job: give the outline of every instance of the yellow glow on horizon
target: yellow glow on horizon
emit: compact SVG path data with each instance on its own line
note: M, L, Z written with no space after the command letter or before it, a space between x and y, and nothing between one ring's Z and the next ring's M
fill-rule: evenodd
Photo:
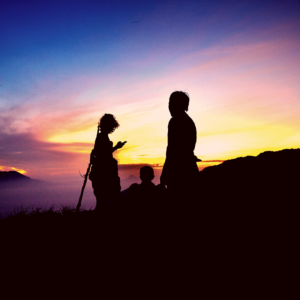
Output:
M60 134L52 136L46 140L52 143L59 143L64 144L80 142L81 143L90 143L95 141L96 135L96 131L92 129L88 129L90 130L69 132L68 133Z
M25 174L28 172L26 171L25 170L13 167L1 166L0 167L0 171L9 171L11 170L16 171L21 174Z
M248 118L234 115L225 117L218 113L214 115L208 114L194 118L198 131L197 143L194 154L203 160L219 160L230 159L241 156L253 155L254 156L265 151L275 151L287 148L298 148L300 139L300 135L293 126L286 124L276 124L268 123L264 124L264 121L256 118ZM124 121L122 127L109 136L114 145L119 141L128 141L121 150L115 152L114 156L119 162L119 164L139 164L143 163L152 164L163 164L165 160L165 156L167 144L167 124L169 119L163 122L153 122L153 126L150 120L139 126L132 126L132 122ZM56 142L55 149L60 151L85 154L89 154L93 147L95 137L89 138L95 133L88 129L86 132L81 131L77 133L73 132L68 138L66 135L52 137L52 141ZM210 121L214 116L219 122L215 123ZM71 143L66 143L67 137Z
M14 171L16 171L21 174L26 174L27 172L27 171L20 169L12 167L10 168Z

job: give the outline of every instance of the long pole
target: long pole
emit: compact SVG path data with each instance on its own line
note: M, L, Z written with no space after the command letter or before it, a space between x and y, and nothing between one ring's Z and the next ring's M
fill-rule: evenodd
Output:
M90 172L91 166L92 165L91 160L90 162L87 169L86 174L84 176L84 182L82 187L81 192L78 203L76 208L76 212L79 212L81 205L82 200L85 187L87 182L88 176ZM97 135L98 135L100 128L99 130L99 125L97 128Z

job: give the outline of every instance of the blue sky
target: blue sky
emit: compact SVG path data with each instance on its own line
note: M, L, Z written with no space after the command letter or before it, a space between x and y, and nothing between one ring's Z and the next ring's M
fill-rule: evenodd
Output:
M1 28L0 35L2 45L0 49L1 65L1 81L27 76L34 78L47 74L47 76L67 76L74 72L106 72L121 68L123 62L146 59L152 53L164 53L165 63L158 61L155 67L162 67L167 64L175 57L191 51L206 48L225 41L229 38L236 37L247 40L255 33L256 37L260 30L271 29L279 24L296 22L299 17L300 6L299 1L46 1L7 1L1 6L0 21ZM295 34L299 33L297 26ZM263 34L262 39L266 38Z

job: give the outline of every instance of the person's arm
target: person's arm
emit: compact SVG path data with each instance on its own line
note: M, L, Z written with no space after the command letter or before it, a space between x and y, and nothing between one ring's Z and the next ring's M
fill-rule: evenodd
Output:
M112 148L112 152L113 152L118 149L122 148L125 144L126 143L128 142L126 141L124 142L118 142L116 146Z
M177 153L180 152L179 149L182 142L180 134L180 125L176 119L172 118L169 123L168 126L168 142L166 154L166 158L173 160L173 158L175 158L177 157Z
M160 178L160 184L165 185L167 185L167 179L168 175L167 175L169 167L169 162L171 158L172 160L172 154L175 144L175 136L174 125L174 121L172 118L169 122L168 127L168 143L166 151L166 157L165 161Z

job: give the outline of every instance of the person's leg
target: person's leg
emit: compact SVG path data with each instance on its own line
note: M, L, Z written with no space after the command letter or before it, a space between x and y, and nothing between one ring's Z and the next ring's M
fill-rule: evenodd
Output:
M194 203L197 197L198 192L197 190L197 186L195 178L187 178L180 180L182 181L178 181L168 184L167 188L168 194L168 200L170 204L170 205L177 206L182 208L186 208L188 207L193 203Z
M92 185L95 197L96 197L96 203L95 210L96 212L100 212L104 211L107 207L109 200L109 196L106 189L98 185L97 183L93 182L92 181Z
M101 212L105 210L107 208L108 200L103 193L98 193L94 191L94 193L96 197L96 202L95 211L97 212Z
M110 204L114 207L118 205L120 201L121 194L120 193L121 191L120 178L117 176L113 181L111 184L110 191L111 189L110 196Z

